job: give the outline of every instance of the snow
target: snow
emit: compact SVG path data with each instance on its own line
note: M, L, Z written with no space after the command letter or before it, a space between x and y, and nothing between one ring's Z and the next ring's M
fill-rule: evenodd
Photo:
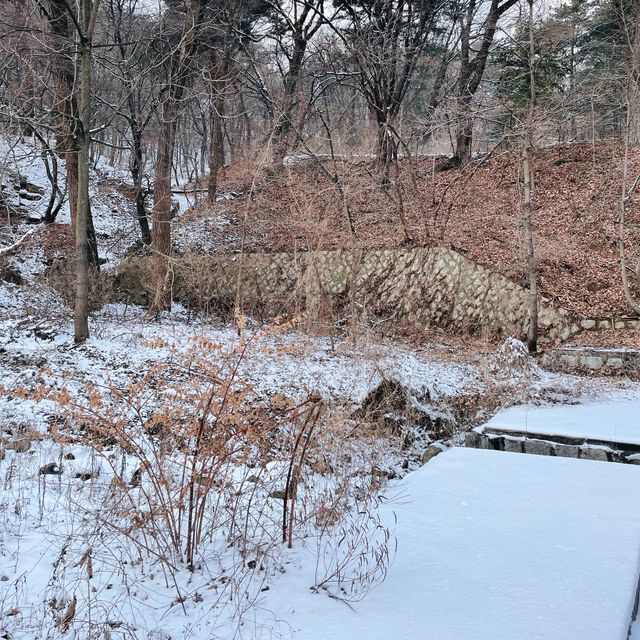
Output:
M552 436L560 436L595 441L602 441L633 445L640 445L640 396L621 392L616 397L574 405L560 405L540 406L522 405L509 408L499 412L483 426L483 430L527 433Z
M640 468L628 465L470 449L450 449L396 485L395 496L383 509L383 520L394 526L398 552L383 584L371 591L363 602L348 606L307 592L313 576L302 571L297 575L285 577L276 597L268 598L266 605L290 621L296 640L431 638L443 640L626 640L637 584L640 553Z
M393 379L404 385L418 398L427 398L433 402L453 396L477 391L483 387L477 368L467 364L434 359L432 354L419 355L399 345L370 343L354 347L349 340L337 341L306 336L297 332L271 333L255 329L241 339L232 328L197 322L186 323L186 312L176 309L176 313L160 322L151 321L143 310L116 305L109 305L91 319L92 337L82 346L72 345L73 328L69 317L43 323L34 317L0 320L0 385L10 389L32 384L39 380L43 366L60 380L69 379L111 380L122 387L140 377L150 364L175 359L177 354L186 354L200 339L222 345L221 354L247 343L246 361L239 369L239 376L266 397L281 392L291 397L302 398L311 391L319 392L326 400L343 401L356 405L384 379ZM0 399L0 419L13 422L25 404L42 429L46 423L46 414L21 398ZM3 293L23 293L23 287L0 286L0 300ZM19 302L13 301L18 314L21 308ZM150 346L157 340L162 346Z

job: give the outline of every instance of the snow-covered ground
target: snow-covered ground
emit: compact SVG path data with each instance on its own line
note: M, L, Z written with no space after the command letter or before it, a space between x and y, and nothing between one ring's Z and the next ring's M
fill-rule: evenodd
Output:
M480 450L452 448L395 486L383 511L383 521L394 527L398 550L384 583L351 608L307 591L311 577L308 566L284 576L282 587L267 600L265 605L289 620L298 640L433 638L439 640L626 640L632 613L640 559L640 468L626 465Z
M494 429L519 430L639 443L640 385L626 381L588 379L545 372L512 339L492 357L459 353L433 343L414 348L392 342L321 338L252 323L240 338L235 329L192 317L184 308L154 320L141 308L109 304L90 318L91 339L74 346L71 312L47 283L46 230L26 224L26 216L42 216L50 187L37 151L23 143L7 146L2 142L0 174L8 201L26 214L0 228L0 248L11 244L30 228L39 228L7 259L15 281L0 283L0 639L21 640L40 638L144 640L278 638L365 640L427 637L436 640L623 640L630 622L640 560L639 469L635 466L452 448L419 469L425 449L437 438L441 447L462 441L457 430L478 424L505 406L488 424ZM131 203L114 182L128 176L101 161L90 186L101 256L113 267L138 236ZM224 457L194 461L193 433L187 428L202 417L202 396L234 362L233 392L242 393L233 405ZM293 550L281 544L284 482L306 414L286 420L272 408L304 402L324 407L319 430L306 439L296 478L296 514L292 521ZM219 234L233 232L223 212L192 225L187 216L175 235L181 248L214 248ZM185 496L204 495L204 531L193 566L185 566ZM406 394L406 405L377 408L394 427L383 431L360 412L383 381ZM12 187L18 173L46 190L42 200L26 200ZM452 427L441 435L429 426L442 418ZM70 212L65 204L58 220L67 224ZM178 196L182 208L190 204L187 196Z
M640 397L637 392L621 392L613 398L572 405L557 405L539 406L523 405L506 408L495 415L483 426L489 430L563 437L596 441L603 441L623 444L640 445Z
M640 470L636 466L468 449L452 448L386 490L368 544L349 556L349 542L356 541L359 523L355 522L330 544L321 531L296 540L291 551L272 539L269 550L254 548L248 554L220 545L205 558L207 570L172 569L144 553L144 544L135 545L116 525L118 512L109 491L108 466L103 458L100 480L84 481L64 476L38 476L38 465L56 454L46 442L30 455L11 453L1 465L4 513L0 541L0 631L12 639L105 637L143 639L268 638L378 640L427 637L442 640L625 640L631 621L640 563ZM95 468L96 461L82 457L82 448L67 447L64 454L75 453L69 469ZM355 575L364 589L354 597L341 586ZM65 617L74 601L74 614L65 626Z

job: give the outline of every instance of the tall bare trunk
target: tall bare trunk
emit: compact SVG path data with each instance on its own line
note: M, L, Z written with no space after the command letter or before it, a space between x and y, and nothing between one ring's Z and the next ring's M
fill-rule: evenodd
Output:
M533 215L534 173L532 163L533 133L535 108L536 104L535 65L535 49L533 17L533 10L534 0L528 0L529 8L529 48L528 63L530 96L527 112L525 137L523 149L524 194L523 213L523 220L527 249L527 265L529 285L529 322L527 342L529 353L537 353L538 333L537 267L536 263L532 221Z
M92 51L92 31L99 0L92 6L92 0L81 0L80 22L82 26L78 47L78 61L80 81L80 98L78 126L77 206L76 213L76 294L74 319L76 343L84 342L89 335L88 312L89 284L88 280L90 248L89 243L89 226L90 220L89 197L89 166L91 111Z
M170 75L167 84L167 97L163 105L161 129L159 139L155 171L152 237L152 248L154 252L154 261L152 277L153 295L150 300L150 310L155 312L171 308L170 267L171 249L171 174L177 127L181 113L184 94L189 77L190 64L195 52L202 21L204 5L203 0L190 0L190 8L185 20L182 39L173 56Z
M625 245L626 239L626 205L628 201L634 194L638 185L640 178L636 178L633 184L629 187L629 149L631 136L632 118L629 108L627 114L622 183L620 205L618 220L618 242L619 260L624 297L627 304L632 311L640 315L640 302L634 298L629 281L626 249Z
M207 200L211 203L215 203L218 179L218 172L224 165L224 150L223 129L224 107L224 93L217 92L214 99L211 110L211 115L209 131L210 135L209 156L209 174Z
M473 98L477 92L485 72L490 50L496 33L498 21L518 0L490 0L488 10L480 33L472 33L474 20L477 14L483 16L483 11L478 11L479 2L473 0L468 2L465 14L461 16L460 43L461 47L456 100L457 114L457 126L454 153L449 166L456 167L464 164L471 158L473 139L473 117L472 110Z
M296 109L297 95L308 40L302 36L296 36L294 42L290 65L284 80L284 93L282 105L275 118L272 145L272 160L274 167L281 167L285 157L291 146L291 135L293 128L294 113Z
M152 246L154 253L153 278L154 290L154 297L151 303L151 310L156 311L171 308L170 268L171 250L172 246L171 237L171 171L179 110L176 102L166 102L163 111L163 123L158 146L155 172L152 241Z
M56 120L57 151L65 158L67 191L70 209L72 229L75 233L78 201L78 176L80 145L79 140L80 116L77 100L77 87L73 63L69 53L75 43L67 6L64 0L49 0L47 16L50 30L51 47L54 52L51 58L51 70L53 81L53 108ZM90 263L99 268L96 238L92 219L91 210L89 205L87 221Z
M151 245L151 232L147 215L145 208L145 193L142 184L143 158L142 143L142 135L136 118L132 116L130 125L132 136L132 152L131 173L135 187L135 196L136 216L140 229L143 243L147 245Z

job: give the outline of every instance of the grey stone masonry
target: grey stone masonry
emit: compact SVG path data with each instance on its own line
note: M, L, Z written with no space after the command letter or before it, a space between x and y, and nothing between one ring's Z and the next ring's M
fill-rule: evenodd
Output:
M363 319L377 322L387 320L425 326L445 327L457 331L476 332L490 337L521 336L526 334L528 322L528 293L526 288L473 262L461 254L448 248L418 248L402 249L350 250L234 255L210 254L189 254L175 258L173 299L206 310L229 307L239 298L245 312L264 317L300 311L312 320L328 315L331 322L343 319L355 310ZM580 319L542 299L539 308L540 339L547 342L558 343L581 331ZM129 283L145 280L144 262L130 262L124 279Z
M619 373L629 375L640 375L640 349L615 349L580 347L566 347L549 350L542 356L542 365L552 370L573 371L581 371L588 370L592 371L607 370L613 373Z

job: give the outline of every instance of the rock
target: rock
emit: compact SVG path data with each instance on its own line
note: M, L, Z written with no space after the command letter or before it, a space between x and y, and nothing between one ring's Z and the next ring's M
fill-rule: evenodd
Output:
M95 470L93 471L79 472L74 475L75 478L83 481L87 481L99 477L99 471Z
M41 199L42 197L41 195L24 190L20 190L19 193L20 198L29 201L37 201Z
M420 427L429 433L436 439L448 437L454 430L455 424L452 418L429 407L430 397L426 391L417 398L414 391L396 380L390 379L384 379L380 384L368 393L360 408L354 412L354 418L385 427L398 436L406 425Z
M582 364L587 368L595 370L600 369L603 365L603 359L599 356L594 355L592 356L587 356L582 360Z
M501 379L520 378L524 377L529 378L538 376L540 372L538 367L534 360L530 357L526 346L520 341L512 337L506 339L489 359L488 366L490 372L496 377Z
M588 447L588 446L581 449L580 458L589 459L589 460L608 461L609 459L609 455L607 451L601 448L595 447Z
M10 266L6 266L0 271L0 275L1 279L8 283L18 285L24 285L24 280L19 271L15 268Z
M470 431L465 434L465 438L464 443L466 447L480 449L485 448L485 441L486 437L482 434L475 431Z
M51 462L40 467L39 471L39 475L62 475L62 469L56 462Z
M132 475L132 476L129 482L129 486L132 487L138 487L140 484L142 472L142 468L140 466Z
M524 452L529 454L538 455L544 455L548 456L552 455L553 448L551 443L546 441L540 440L532 440L528 439L524 441Z
M285 498L285 491L283 490L275 490L268 494L268 497L276 499L279 499L284 500Z
M509 438L504 438L504 451L509 452L523 453L523 441Z
M27 437L10 440L5 443L5 449L14 451L17 453L25 453L30 449L31 445L31 439Z
M433 458L438 455L443 451L444 451L444 447L437 444L433 444L428 447L423 454L422 459L422 465L426 464Z
M70 453L65 454L64 459L67 460L75 460L75 456L73 453L69 452Z
M555 456L561 457L578 458L580 455L580 447L577 445L571 445L555 444L554 446Z

